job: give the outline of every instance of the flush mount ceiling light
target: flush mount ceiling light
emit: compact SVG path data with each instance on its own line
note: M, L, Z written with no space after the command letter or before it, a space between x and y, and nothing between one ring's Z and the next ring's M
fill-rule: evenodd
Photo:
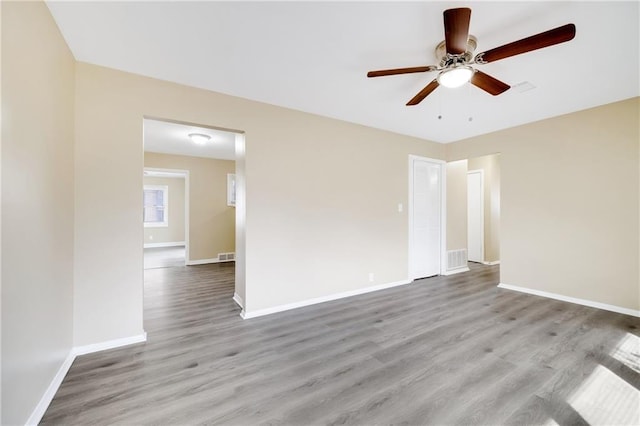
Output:
M443 86L450 88L455 88L459 87L463 85L469 81L473 75L474 71L470 66L457 66L452 68L446 69L441 72L440 73L437 78L438 83Z
M195 143L199 145L203 145L208 142L211 138L211 136L205 134L197 133L190 133L191 134L188 134L189 138Z

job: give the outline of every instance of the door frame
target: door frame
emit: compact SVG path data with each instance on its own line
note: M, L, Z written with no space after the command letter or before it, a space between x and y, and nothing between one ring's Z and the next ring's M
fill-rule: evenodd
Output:
M190 170L164 168L148 167L144 167L142 171L161 172L180 174L184 176L185 194L184 193L185 211L185 258L185 265L188 265L190 260L189 249L189 223L190 201L190 192L189 188Z
M479 263L485 263L485 205L484 194L485 190L484 181L484 169L475 169L473 170L467 170L467 192L468 190L468 176L471 174L478 173L480 177L480 202L481 206L480 213L480 218L481 224L480 231L481 253L481 259ZM468 223L467 226L467 247L469 247L469 236ZM469 216L469 206L467 200L467 219Z
M441 175L440 196L440 262L439 274L442 275L446 272L446 259L447 255L446 250L446 161L410 154L408 158L408 246L408 280L411 281L421 277L416 277L413 269L412 260L414 236L412 231L414 222L413 213L414 196L413 187L414 161L419 160L434 163L440 166Z

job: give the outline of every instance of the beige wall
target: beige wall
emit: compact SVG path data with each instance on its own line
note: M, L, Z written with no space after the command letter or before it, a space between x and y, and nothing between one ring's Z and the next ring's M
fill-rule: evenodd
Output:
M2 406L2 329L1 322L2 316L2 251L1 247L2 245L0 242L0 425L3 419ZM0 200L2 200L2 156L2 139L5 133L0 130ZM0 44L2 39L2 4L0 4ZM2 231L2 209L0 204L0 241L1 243ZM2 67L0 66L0 99L2 99ZM0 120L0 126L4 119L4 115ZM0 114L2 114L2 108L0 105ZM0 45L0 52L2 51L2 47ZM2 60L0 57L0 65ZM4 104L4 99L1 103Z
M468 168L466 159L457 161L446 163L446 182L447 190L446 194L447 212L447 251L453 250L467 249L468 245L467 236L467 172Z
M494 262L500 260L500 154L493 154L490 155L472 158L468 160L468 170L483 170L483 179L484 224L484 262Z
M142 238L139 192L143 162L141 121L145 115L246 131L246 281L245 308L250 311L374 285L406 279L408 235L406 210L398 214L397 203L407 203L409 153L443 159L445 146L425 141L335 120L82 63L76 66L77 117L76 134L76 283L75 306L76 344L87 344L142 333L142 253L139 243ZM93 208L97 202L93 190L97 184L111 203L97 212ZM105 257L117 266L104 270L101 266ZM376 273L375 283L368 282L368 272Z
M447 145L448 160L466 159L500 151L501 181L501 281L509 284L636 310L640 308L639 241L639 131L640 97L481 136Z
M180 242L184 243L185 239L185 178L146 177L146 175L143 179L143 185L159 185L168 187L168 226L164 227L144 227L144 244L167 243L173 243Z
M1 202L2 230L2 383L2 425L25 424L72 347L73 251L74 195L73 189L74 61L45 4L40 2L2 2L1 48L2 52L2 198Z
M145 152L144 157L145 167L185 170L189 171L189 261L217 258L218 253L235 252L235 208L227 205L227 174L235 173L235 161L213 159ZM169 198L171 203L171 194Z

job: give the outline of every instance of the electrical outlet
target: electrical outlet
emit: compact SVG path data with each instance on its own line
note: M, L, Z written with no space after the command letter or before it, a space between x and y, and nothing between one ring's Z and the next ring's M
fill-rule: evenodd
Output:
M374 273L370 272L372 273L369 273L369 282L374 282Z
M403 212L403 205L404 204L400 203L398 205L398 212Z
M149 235L149 240L153 240L153 235Z

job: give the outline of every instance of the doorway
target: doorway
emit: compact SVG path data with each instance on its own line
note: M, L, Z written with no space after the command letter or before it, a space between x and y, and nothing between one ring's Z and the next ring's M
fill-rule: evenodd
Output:
M184 246L184 266L231 262L236 259L236 211L234 195L229 193L239 185L229 185L236 173L236 133L216 128L155 118L144 118L143 122L145 175L165 180L149 190L151 197L164 202L167 206L151 206L150 219L158 220L159 224L148 224L145 210L145 246L159 248ZM182 229L176 229L176 215L181 215ZM177 196L185 200L180 209L176 204ZM176 179L182 179L183 189L177 188ZM170 191L163 194L161 190L162 186ZM176 255L175 251L166 250L167 254Z
M245 274L245 224L246 220L245 183L245 137L242 131L161 118L144 116L142 121L144 161L141 168L149 170L166 172L177 171L184 172L185 189L185 210L184 261L180 261L181 267L214 264L227 269L235 269L235 299L243 308L244 304ZM148 274L156 276L157 269L145 270L145 290ZM174 249L166 256L176 258L181 255ZM158 213L156 220L161 221L167 219ZM168 217L172 217L171 208ZM157 195L156 199L165 198Z
M496 153L483 156L453 161L446 164L447 191L446 195L447 211L447 257L445 275L463 273L480 263L487 265L496 265L500 263L500 223L501 219L500 202L500 154Z
M243 131L156 117L144 116L142 122L143 161L141 168L149 171L184 172L185 204L184 259L179 268L170 266L163 268L143 269L143 290L146 310L148 301L157 296L163 297L168 295L165 277L193 270L218 270L233 271L234 291L233 299L244 311L246 270L245 249L246 228L245 136ZM206 265L192 269L192 265Z
M444 198L445 190L445 177L443 171L445 162L428 158L410 155L409 160L409 279L423 278L441 274L442 270L445 238L444 234L445 206Z

